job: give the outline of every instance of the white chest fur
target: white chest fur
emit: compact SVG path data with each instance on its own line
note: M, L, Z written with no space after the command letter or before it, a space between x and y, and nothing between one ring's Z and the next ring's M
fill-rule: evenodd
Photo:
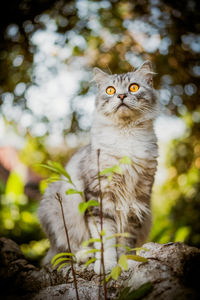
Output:
M92 144L95 149L100 149L107 154L114 155L118 157L129 156L133 160L143 159L141 160L148 159L148 160L155 159L157 156L156 137L154 133L153 128L151 129L132 127L120 129L116 127L112 126L94 126L92 133Z

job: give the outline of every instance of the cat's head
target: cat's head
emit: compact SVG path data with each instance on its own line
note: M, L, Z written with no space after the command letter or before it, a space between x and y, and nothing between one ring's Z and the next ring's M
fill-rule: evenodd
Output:
M107 117L112 119L121 121L130 119L131 120L136 121L144 119L154 119L156 115L157 107L157 99L155 90L153 88L153 82L152 77L153 75L151 63L150 61L145 61L135 72L130 72L123 74L118 74L110 75L97 68L94 69L94 79L96 80L98 87L98 92L96 100L96 108L98 113L102 114Z

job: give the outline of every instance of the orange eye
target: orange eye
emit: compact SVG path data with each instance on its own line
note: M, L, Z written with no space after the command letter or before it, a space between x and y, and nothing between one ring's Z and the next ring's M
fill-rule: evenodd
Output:
M139 85L135 83L131 84L129 87L129 91L133 93L137 91L138 91L139 87Z
M110 86L108 88L107 86L106 93L109 95L113 95L116 91L114 87Z

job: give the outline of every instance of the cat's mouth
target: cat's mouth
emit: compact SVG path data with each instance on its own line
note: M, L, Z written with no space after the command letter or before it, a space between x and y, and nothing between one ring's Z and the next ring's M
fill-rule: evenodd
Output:
M129 106L124 103L121 103L117 108L117 110L121 108L122 106L122 108L126 108L131 109L128 107Z

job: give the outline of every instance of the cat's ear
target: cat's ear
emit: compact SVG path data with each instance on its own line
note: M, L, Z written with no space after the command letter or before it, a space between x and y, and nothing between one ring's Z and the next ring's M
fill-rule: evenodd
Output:
M101 81L105 80L109 75L108 74L104 72L100 69L96 67L93 69L94 74L94 78L93 78L98 84L102 82Z
M156 74L153 71L152 67L152 63L148 60L144 62L136 71L136 72L141 74L141 75L145 80L149 86L153 87L153 74Z

